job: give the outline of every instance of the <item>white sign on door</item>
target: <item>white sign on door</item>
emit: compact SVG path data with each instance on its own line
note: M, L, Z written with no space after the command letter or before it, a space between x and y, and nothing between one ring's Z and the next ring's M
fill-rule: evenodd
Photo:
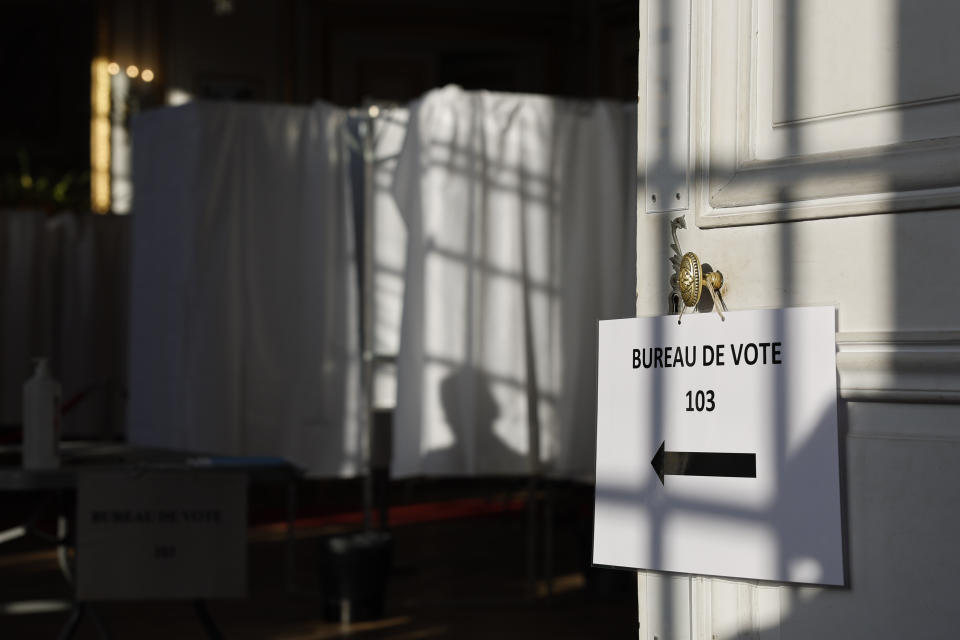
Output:
M825 307L728 312L725 322L714 314L685 315L680 326L675 316L604 321L600 322L594 563L602 565L765 580L844 585L838 452L835 335L835 309Z

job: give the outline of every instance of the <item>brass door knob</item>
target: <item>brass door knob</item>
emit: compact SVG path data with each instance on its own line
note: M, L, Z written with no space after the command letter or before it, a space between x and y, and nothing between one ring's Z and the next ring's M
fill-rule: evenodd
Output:
M677 283L683 305L680 311L681 318L685 307L696 307L701 297L703 288L707 288L714 302L714 308L723 320L723 314L721 310L725 307L717 292L723 285L723 275L717 271L704 274L701 263L697 255L692 252L688 252L682 257L677 275Z

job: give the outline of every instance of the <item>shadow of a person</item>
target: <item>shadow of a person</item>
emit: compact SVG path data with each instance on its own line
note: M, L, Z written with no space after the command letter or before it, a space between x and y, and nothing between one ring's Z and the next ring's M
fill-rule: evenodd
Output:
M492 392L490 383L483 371L466 364L452 372L440 382L440 397L446 421L454 436L454 442L447 447L429 452L423 460L423 470L428 473L524 474L528 471L526 457L509 446L494 432L494 424L501 415L500 407Z

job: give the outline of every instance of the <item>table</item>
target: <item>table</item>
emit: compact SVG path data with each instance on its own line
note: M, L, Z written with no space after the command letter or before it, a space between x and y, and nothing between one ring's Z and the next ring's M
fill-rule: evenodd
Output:
M245 474L249 484L284 484L287 490L286 512L287 526L285 579L288 591L293 591L296 565L295 524L297 505L297 484L303 476L303 471L281 458L214 456L110 442L73 441L61 443L61 467L54 469L26 469L21 466L20 446L0 446L0 491L17 492L39 491L47 494L25 523L0 532L0 545L29 534L56 545L58 564L66 580L72 584L73 577L67 551L72 541L72 529L66 507L68 495L77 491L79 474L91 471L182 471L186 472L229 471ZM76 602L60 636L65 639L72 637L83 616L89 614L103 638L110 637L106 626L94 607L82 602ZM221 636L203 601L196 601L195 606L200 620L209 636L216 639ZM52 501L56 504L57 522L56 532L52 534L38 528L37 523Z

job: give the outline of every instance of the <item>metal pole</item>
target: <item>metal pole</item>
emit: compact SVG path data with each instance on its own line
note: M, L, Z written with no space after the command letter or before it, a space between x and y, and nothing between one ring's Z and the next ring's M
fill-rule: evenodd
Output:
M358 127L363 155L363 204L362 208L363 230L363 273L362 312L363 324L362 328L364 411L363 419L364 431L363 443L364 455L364 530L372 530L373 490L372 449L373 391L374 364L373 323L374 297L373 290L374 279L373 274L374 226L373 197L375 165L374 150L375 116L379 110L372 105L367 112L367 119L363 120Z
M286 539L286 559L285 580L287 593L292 596L296 591L296 533L297 501L297 478L292 478L287 482L286 493L287 524Z

